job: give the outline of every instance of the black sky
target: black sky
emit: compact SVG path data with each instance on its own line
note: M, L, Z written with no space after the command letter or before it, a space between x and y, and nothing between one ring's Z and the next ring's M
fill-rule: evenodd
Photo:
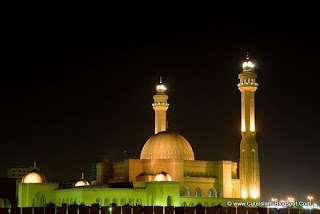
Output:
M6 176L6 168L19 164L32 165L33 160L37 160L38 165L49 181L64 181L78 178L83 170L89 178L91 164L103 159L120 160L125 149L129 157L138 158L145 141L154 133L152 99L160 74L167 86L170 106L168 113L169 128L185 136L191 144L197 160L229 160L238 161L240 138L240 93L237 88L238 76L247 50L256 65L259 87L256 96L257 137L259 149L262 194L266 200L272 196L280 198L291 196L305 200L305 195L312 194L320 203L319 131L320 125L319 84L319 18L315 10L302 11L296 9L257 11L249 15L241 11L233 15L201 10L170 10L142 8L124 11L110 10L104 14L94 14L50 11L32 12L10 11L2 23L2 50L4 54L1 71L1 136L0 177Z

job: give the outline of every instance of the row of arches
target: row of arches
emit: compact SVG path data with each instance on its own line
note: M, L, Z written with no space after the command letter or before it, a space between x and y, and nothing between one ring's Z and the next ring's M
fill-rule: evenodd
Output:
M200 172L186 171L185 173L184 171L184 176L187 177L214 177L214 172Z
M120 206L129 205L133 206L134 205L142 205L142 199L140 198L135 198L137 199L131 198L124 198L126 197L118 198L117 197L111 198L107 197L103 198L101 197L97 197L94 203L97 203L103 206L107 206L111 204L120 205ZM82 202L83 201L77 201L79 200L75 197L76 198L69 197L71 198L59 198L57 202L58 205L64 204L64 203L68 204L72 204L74 203L78 204ZM89 205L91 204L87 204L85 205Z
M254 78L244 78L240 80L240 84L255 84L256 83L256 79Z
M204 197L204 193L202 188L198 187L194 190L193 194L191 194L189 188L185 186L184 189L184 196L191 197ZM217 196L217 192L215 188L213 187L208 190L208 197L211 197L216 198Z

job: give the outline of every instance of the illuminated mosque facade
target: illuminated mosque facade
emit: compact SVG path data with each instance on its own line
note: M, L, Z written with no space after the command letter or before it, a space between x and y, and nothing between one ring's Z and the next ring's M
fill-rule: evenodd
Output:
M126 205L163 206L194 206L198 204L205 206L225 205L227 201L235 201L260 198L260 178L258 154L258 147L255 135L255 93L258 85L256 81L257 75L254 71L254 64L247 58L242 67L243 71L238 75L239 81L238 87L241 93L241 133L239 171L237 162L225 160L219 161L211 161L195 160L194 152L189 142L181 135L175 132L166 130L167 124L168 97L165 86L160 79L160 83L156 88L156 93L153 97L153 108L155 112L155 133L147 141L142 149L139 159L126 159L120 162L111 163L101 162L95 164L95 179L90 183L83 178L71 187L63 187L57 183L47 182L44 176L36 170L32 171L23 178L18 189L18 207L43 206L47 203L52 202L59 206L63 204L83 203L87 206L97 202L102 206L113 204L120 206Z

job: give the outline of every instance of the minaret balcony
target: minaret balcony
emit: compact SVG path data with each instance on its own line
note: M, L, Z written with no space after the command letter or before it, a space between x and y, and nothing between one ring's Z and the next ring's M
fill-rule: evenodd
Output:
M248 82L241 82L243 83L239 83L238 86L238 87L245 86L258 86L258 83Z
M158 102L160 103L152 103L152 106L169 106L169 103L162 103Z

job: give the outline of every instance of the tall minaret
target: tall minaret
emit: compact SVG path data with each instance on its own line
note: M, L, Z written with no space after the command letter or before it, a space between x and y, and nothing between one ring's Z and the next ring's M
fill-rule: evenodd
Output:
M238 87L241 93L241 127L242 139L240 145L240 155L239 168L240 180L241 198L260 198L260 173L259 168L258 149L258 145L256 140L255 117L255 92L257 89L258 85L256 82L257 74L253 72L254 66L247 55L246 60L242 65L243 71L237 76L240 80Z
M160 76L160 83L156 88L157 93L153 96L154 101L152 105L155 112L155 134L160 133L158 132L166 131L167 125L166 113L169 106L168 102L167 104L168 97L169 96L165 94L166 88L162 83L162 79Z

